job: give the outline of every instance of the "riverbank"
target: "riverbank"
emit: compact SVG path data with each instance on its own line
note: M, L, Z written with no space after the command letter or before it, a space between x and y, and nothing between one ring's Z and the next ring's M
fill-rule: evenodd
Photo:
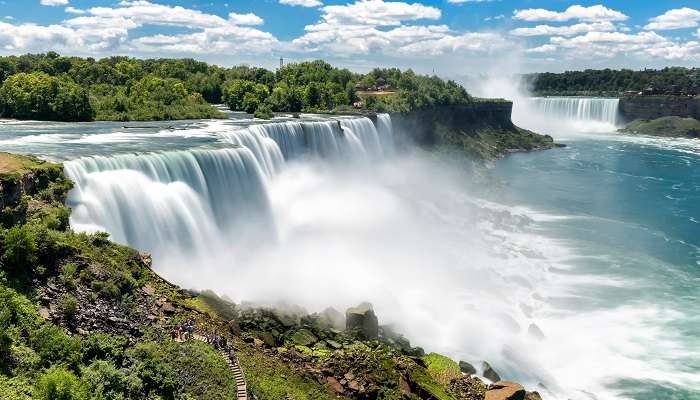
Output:
M32 158L1 153L0 199L3 203L0 288L1 303L10 318L1 321L0 374L0 397L19 399L41 398L48 389L61 398L88 399L88 393L132 397L167 396L212 399L232 398L238 387L226 364L214 348L205 343L172 341L172 329L193 320L200 333L214 333L232 345L245 371L250 395L260 398L289 398L301 399L362 398L485 399L504 399L513 394L535 400L539 395L525 392L520 386L505 382L490 386L471 376L477 369L411 346L407 339L380 324L370 305L362 305L343 314L331 309L315 315L291 308L287 310L243 307L209 293L194 293L174 286L153 272L150 256L111 242L105 234L76 234L68 227L69 210L64 204L71 185L59 165ZM494 370L477 365L484 375L498 381Z

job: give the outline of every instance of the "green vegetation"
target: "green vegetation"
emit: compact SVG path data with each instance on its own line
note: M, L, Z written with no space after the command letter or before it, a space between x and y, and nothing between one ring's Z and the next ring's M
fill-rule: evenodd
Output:
M189 59L155 59L143 60L124 57L113 57L97 60L90 58L66 57L50 52L45 54L0 57L0 115L8 118L71 121L110 120L120 121L213 118L224 117L211 104L224 103L234 110L254 114L259 118L270 119L273 112L335 112L356 108L380 111L405 111L472 102L471 98L463 87L452 81L445 81L435 76L416 75L412 70L376 69L364 75L333 67L321 60L287 65L274 72L260 68L240 66L224 68Z
M427 367L429 374L438 382L444 385L448 385L452 380L461 377L461 372L459 366L456 362L445 356L435 353L431 353L423 357L423 360Z
M630 123L624 128L619 131L626 133L672 137L687 137L696 138L700 137L700 121L693 118L685 118L673 116L659 118L654 120L636 120Z
M81 302L81 292L94 289L100 296L92 299L112 309L133 300L140 285L154 281L154 274L144 266L139 254L134 250L111 243L104 234L87 235L74 233L67 228L68 210L63 204L70 185L62 174L60 166L26 157L0 154L3 175L0 179L0 200L4 206L0 231L0 399L90 400L159 398L164 399L231 399L235 393L235 383L224 360L212 347L200 342L179 343L160 339L144 326L140 327L142 340L135 344L121 334L98 331L69 335L65 328L74 325L81 316L82 307L93 307L93 314L98 308L93 304ZM40 315L38 308L38 290L53 297L54 321L60 321L63 326L55 325ZM37 184L32 187L17 185L19 180L26 180L27 175Z
M568 71L561 73L543 73L527 75L524 77L531 90L538 95L574 95L617 96L621 95L628 91L636 93L650 88L659 93L684 93L696 95L700 93L700 69L696 68L669 67L660 70L648 69L637 71L627 69L617 70L606 69L602 70Z

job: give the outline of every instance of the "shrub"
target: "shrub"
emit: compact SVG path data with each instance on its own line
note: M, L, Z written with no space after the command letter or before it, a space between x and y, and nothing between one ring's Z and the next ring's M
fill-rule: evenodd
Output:
M61 296L58 302L58 308L65 320L73 320L77 313L77 301L73 295L65 294Z
M43 373L38 379L35 388L36 398L44 400L86 400L89 398L86 385L72 372L62 367L52 367Z
M2 249L3 251L1 259L4 270L10 275L27 275L30 271L37 259L37 245L33 234L27 226L16 226L9 229L5 234L2 240Z
M267 119L272 119L274 116L272 110L269 105L265 104L262 104L258 106L258 107L255 111L254 116L255 118L264 119L269 120Z

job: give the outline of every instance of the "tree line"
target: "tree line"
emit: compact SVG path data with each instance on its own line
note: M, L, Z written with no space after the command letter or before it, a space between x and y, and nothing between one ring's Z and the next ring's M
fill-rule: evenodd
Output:
M631 91L637 93L650 90L659 93L700 95L700 68L669 67L661 69L648 69L637 71L626 69L616 70L608 69L598 70L568 71L561 73L543 73L524 75L524 81L536 95L621 95Z
M53 52L0 57L0 115L7 118L68 121L109 120L155 120L212 118L224 116L211 105L225 103L231 110L247 112L267 119L275 112L340 112L355 108L383 111L402 111L471 102L471 98L464 88L457 83L394 68L373 70L365 75L332 66L321 60L289 64L273 72L264 68L241 66L226 68L191 59L138 59L126 57L110 57L98 60L91 58L65 57ZM390 90L380 95L366 92L362 89L379 85Z

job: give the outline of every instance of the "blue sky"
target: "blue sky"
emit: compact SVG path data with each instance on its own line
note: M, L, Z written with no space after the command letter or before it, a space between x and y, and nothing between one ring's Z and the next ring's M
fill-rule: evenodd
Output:
M376 66L397 66L450 76L499 70L509 72L554 71L576 68L638 68L674 65L696 65L700 58L700 2L696 0L668 0L662 1L628 0L571 1L557 0L431 0L398 1L378 0L217 0L203 1L157 0L0 0L0 55L54 50L64 54L99 57L116 54L140 57L191 57L224 65L245 63L273 67L281 56L289 60L323 58L335 64L363 71Z

